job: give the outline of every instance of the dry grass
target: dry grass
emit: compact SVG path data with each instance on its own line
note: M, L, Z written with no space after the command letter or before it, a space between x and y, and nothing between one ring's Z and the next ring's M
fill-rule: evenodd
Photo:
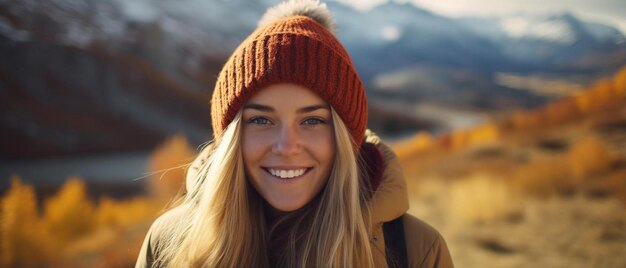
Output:
M608 114L571 124L524 133L516 133L488 146L474 146L458 151L439 152L432 156L424 152L417 157L402 159L405 166L414 161L421 161L406 170L411 200L410 212L436 227L446 239L457 267L626 267L626 156L620 148L626 141L623 127L626 117L626 107L620 114ZM613 127L594 128L597 119Z
M519 214L519 199L518 194L514 193L506 181L499 179L492 178L491 176L482 174L477 174L464 179L460 180L452 185L450 191L450 212L454 221L466 223L489 223L507 219L514 217Z
M514 196L503 186L494 186L492 178L477 176L463 181L446 181L434 178L428 179L419 184L414 184L411 193L411 213L423 219L438 229L446 239L457 267L626 267L626 211L621 201L613 196L598 198L580 193L568 196L554 195L545 198ZM487 195L495 197L464 197L473 194L494 193ZM507 204L501 205L485 204L489 202L502 202ZM456 196L461 190L463 198ZM490 212L479 212L485 210Z
M576 184L571 178L570 173L569 166L567 162L560 158L554 158L552 159L534 162L521 166L512 175L512 183L513 187L527 193L542 196L546 196L558 193L570 193L574 191Z

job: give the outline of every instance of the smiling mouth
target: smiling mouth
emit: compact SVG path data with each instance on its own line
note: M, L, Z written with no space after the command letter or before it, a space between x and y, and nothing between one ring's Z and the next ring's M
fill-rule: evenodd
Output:
M300 177L307 173L308 171L312 169L312 168L289 169L285 169L269 168L263 167L264 170L271 175L277 178L284 179L291 179Z

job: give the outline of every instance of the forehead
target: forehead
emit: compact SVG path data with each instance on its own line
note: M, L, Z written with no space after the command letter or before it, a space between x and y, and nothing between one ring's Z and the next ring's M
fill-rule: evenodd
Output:
M262 89L247 102L251 103L269 105L273 107L300 107L310 105L326 104L326 102L318 95L306 87L300 85L288 83L283 83L279 84L274 84Z

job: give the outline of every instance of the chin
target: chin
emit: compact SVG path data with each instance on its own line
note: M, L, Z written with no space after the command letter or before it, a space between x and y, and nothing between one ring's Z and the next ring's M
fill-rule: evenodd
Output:
M267 202L275 209L284 212L290 212L295 211L303 207L308 203L303 200L293 201L286 202L286 201L273 200L269 199L272 200Z

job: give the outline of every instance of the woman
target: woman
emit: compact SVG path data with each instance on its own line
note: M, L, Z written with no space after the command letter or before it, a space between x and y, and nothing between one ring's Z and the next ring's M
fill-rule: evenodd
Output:
M444 241L434 229L406 213L408 201L403 174L393 153L372 134L366 132L367 106L364 88L345 49L331 32L332 20L325 6L317 1L289 1L268 10L256 30L238 47L220 72L211 101L212 123L215 141L201 152L188 171L186 185L187 191L181 203L157 219L146 236L136 267L382 267L386 266L437 267L451 267L452 263Z

